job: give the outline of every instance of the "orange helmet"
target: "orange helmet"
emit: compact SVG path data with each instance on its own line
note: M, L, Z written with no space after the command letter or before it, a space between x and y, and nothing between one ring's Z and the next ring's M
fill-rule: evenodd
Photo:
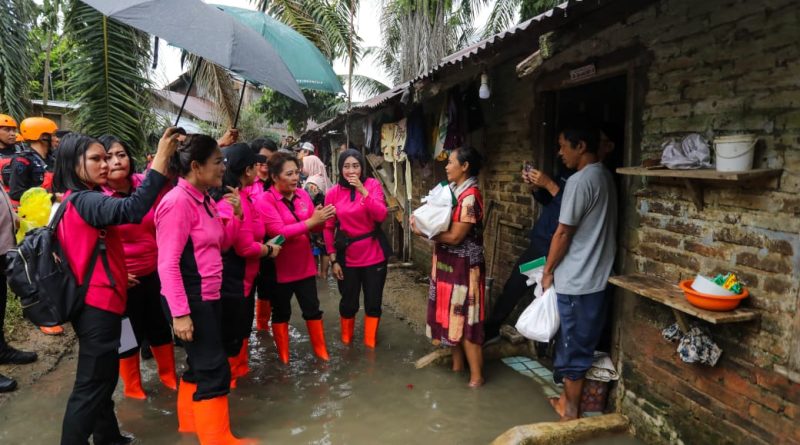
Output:
M0 114L0 127L11 127L16 128L18 127L17 123L14 118L8 115L2 114Z
M58 128L55 122L49 119L41 117L31 117L23 120L20 124L20 133L25 141L36 141L41 139L43 134L48 134L52 135Z
M16 136L16 141L17 143L24 142L24 140L21 134L22 133L17 133Z

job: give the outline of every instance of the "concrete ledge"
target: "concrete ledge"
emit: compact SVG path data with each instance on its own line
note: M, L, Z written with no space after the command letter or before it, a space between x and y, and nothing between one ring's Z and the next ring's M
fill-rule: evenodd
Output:
M543 422L534 424L517 426L510 429L495 439L491 445L565 445L593 438L599 435L615 433L623 433L627 431L629 424L628 418L621 414L611 414L579 419L574 421L564 422Z

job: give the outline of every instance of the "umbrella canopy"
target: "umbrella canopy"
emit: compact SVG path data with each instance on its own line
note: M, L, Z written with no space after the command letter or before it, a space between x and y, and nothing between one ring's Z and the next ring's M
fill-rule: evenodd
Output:
M223 5L211 5L234 17L240 22L258 33L272 45L283 59L297 82L301 88L334 93L345 93L342 86L330 63L313 43L293 29L262 12Z
M303 104L307 103L297 83L284 62L273 47L259 34L222 11L199 0L82 0L108 17L163 39L171 44L219 65L253 82L265 85Z

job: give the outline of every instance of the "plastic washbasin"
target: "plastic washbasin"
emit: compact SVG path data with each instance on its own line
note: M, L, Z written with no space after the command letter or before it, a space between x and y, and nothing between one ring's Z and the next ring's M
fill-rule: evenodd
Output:
M730 311L738 307L741 301L749 296L749 291L745 288L741 294L730 296L721 296L701 293L691 288L694 279L684 280L679 283L679 287L683 290L688 302L694 306L702 309L721 312L726 311Z

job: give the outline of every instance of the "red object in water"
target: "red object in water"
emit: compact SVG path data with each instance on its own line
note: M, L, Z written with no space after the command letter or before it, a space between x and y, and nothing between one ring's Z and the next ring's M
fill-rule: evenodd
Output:
M407 389L411 390L415 387L414 386L413 384L407 384Z

